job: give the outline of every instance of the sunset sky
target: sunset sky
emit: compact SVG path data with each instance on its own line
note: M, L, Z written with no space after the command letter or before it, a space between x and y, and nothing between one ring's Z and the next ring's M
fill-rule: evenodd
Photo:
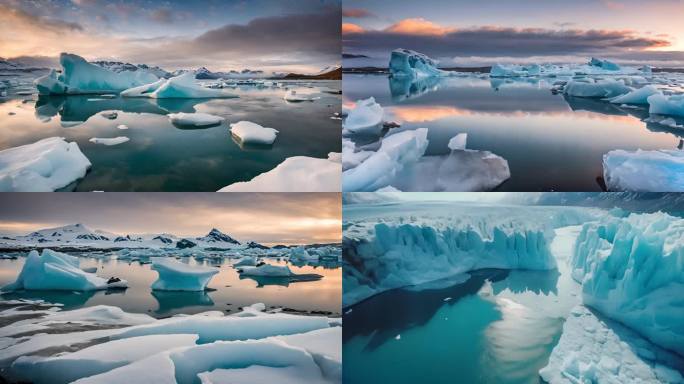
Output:
M81 55L90 60L103 59L157 65L168 70L205 66L212 70L249 69L284 72L312 72L339 62L340 0L299 0L291 2L272 0L0 0L0 57L45 56L54 58L64 51Z
M399 47L417 50L440 60L443 65L484 65L500 62L555 62L584 61L591 56L605 57L624 63L646 63L664 66L669 65L684 66L684 0L579 0L575 1L539 0L504 1L496 0L427 0L418 2L382 0L345 0L343 7L343 49L345 53L363 54L388 60L389 51Z
M81 223L93 230L102 230L119 234L170 233L180 236L204 236L214 227L242 241L253 240L267 245L284 244L341 243L341 197L336 193L163 193L79 193L75 194L15 193L4 193L0 202L0 233L17 234L27 234L35 230L77 223Z

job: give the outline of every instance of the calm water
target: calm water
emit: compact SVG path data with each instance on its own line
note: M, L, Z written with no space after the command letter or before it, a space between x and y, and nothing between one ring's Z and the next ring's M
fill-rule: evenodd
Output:
M469 384L490 383L522 384L541 383L537 371L547 364L550 353L560 337L564 320L573 305L579 302L577 285L571 279L566 267L560 262L558 271L522 271L484 270L472 272L469 280L464 283L444 288L417 291L408 289L397 289L380 294L349 308L345 308L343 341L344 365L344 382L352 384L379 383L465 383Z
M12 89L8 98L0 98L0 150L31 143L47 137L59 136L78 143L81 150L93 165L84 179L65 189L80 191L215 191L234 182L245 181L272 169L288 157L300 155L325 158L329 152L340 152L340 121L329 119L336 112L340 112L341 95L321 91L340 88L340 81L297 81L287 83L299 93L315 93L320 99L312 102L290 103L284 100L285 89L245 87L231 91L241 96L236 99L172 99L160 100L116 97L111 99L95 95L59 97L39 97L35 95L16 95L17 91L36 91L28 85ZM280 131L273 146L265 148L243 148L232 139L228 124L241 120L248 120ZM169 113L194 111L208 113L224 117L227 121L218 126L202 129L173 126L165 115ZM115 146L107 146L89 143L91 137L112 137L128 136L131 141ZM105 110L119 110L117 118L111 121L98 114ZM119 124L128 125L128 130L116 129Z
M81 268L98 267L97 275L107 278L113 276L125 279L129 282L129 289L123 290L85 292L61 291L25 291L1 294L0 298L4 300L21 298L38 299L65 304L65 309L72 309L103 304L117 306L129 312L144 313L157 317L165 317L180 313L190 314L212 310L219 310L227 313L238 311L240 307L260 302L270 306L284 307L305 311L328 311L339 316L341 299L341 269L307 266L289 266L294 273L315 273L323 276L321 280L290 283L287 279L265 278L241 278L231 266L232 260L214 262L208 261L198 261L192 258L180 258L181 262L218 267L220 272L214 276L208 286L211 290L204 292L175 292L153 291L149 288L157 277L157 272L150 270L150 265L107 258L81 257ZM14 281L24 263L24 257L13 260L0 260L0 286ZM285 264L274 259L265 259L269 264Z
M602 176L602 156L612 149L676 149L684 135L684 131L668 130L661 125L640 121L649 116L646 108L624 108L597 100L551 95L550 88L555 79L491 80L480 75L428 80L411 83L390 79L383 75L347 75L343 79L344 102L349 103L372 96L382 105L386 113L385 119L401 123L401 129L429 128L428 138L430 142L426 154L431 155L448 154L447 144L449 139L459 133L468 132L467 148L471 149L488 150L508 160L512 177L498 188L502 191L600 191L597 177ZM355 138L358 144L364 144L364 138ZM376 140L368 137L365 142Z

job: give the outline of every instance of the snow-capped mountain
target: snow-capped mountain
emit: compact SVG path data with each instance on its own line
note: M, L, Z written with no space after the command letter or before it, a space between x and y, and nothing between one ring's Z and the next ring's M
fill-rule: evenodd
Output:
M63 248L78 249L108 249L131 248L190 248L239 249L257 248L264 249L269 248L252 241L245 244L215 228L202 237L190 238L181 238L175 235L166 233L160 234L116 234L104 231L93 230L80 223L64 226L44 229L24 235L15 236L7 235L0 235L0 249L26 249L38 247L47 247L57 249Z

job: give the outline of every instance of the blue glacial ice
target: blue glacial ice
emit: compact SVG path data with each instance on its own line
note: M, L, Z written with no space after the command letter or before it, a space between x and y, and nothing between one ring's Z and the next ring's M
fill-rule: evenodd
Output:
M651 214L632 214L625 218L607 216L598 221L584 224L575 246L575 251L571 261L573 278L582 284L583 303L637 331L655 344L684 356L684 301L681 296L684 291L684 220L660 212Z
M604 180L609 191L673 192L684 191L684 152L677 150L638 150L634 151L618 150L613 150L603 156L603 166Z
M394 77L404 77L414 79L436 76L448 76L449 72L438 69L436 61L421 53L406 49L396 49L391 54L389 65L390 74Z
M106 279L79 269L79 261L77 257L54 251L45 248L41 254L34 250L30 252L15 282L2 287L2 291L27 290L57 290L88 291L115 288L127 288L127 281L118 279Z
M94 64L89 63L83 58L74 54L60 53L60 64L63 69L61 74L53 70L47 75L37 78L34 83L41 95L62 94L80 94L116 92L141 85L157 81L157 76L149 71L141 69L133 71L114 72Z
M618 104L649 104L648 100L650 96L661 93L655 86L651 85L646 85L646 86L639 88L617 97L610 100L611 103Z
M564 93L570 96L593 98L610 98L619 96L631 92L632 88L626 86L622 80L609 79L601 80L596 80L589 78L569 81L565 86Z
M237 98L238 96L223 89L215 89L202 86L196 81L194 72L187 72L178 76L167 79L160 79L156 81L145 83L142 85L132 86L120 93L122 97L141 97L161 99L170 98Z
M201 291L206 290L208 284L212 277L219 272L218 268L199 266L193 266L165 257L155 257L151 259L152 265L151 269L158 272L158 278L152 285L152 290L185 291Z
M684 95L672 95L668 96L661 94L654 94L648 98L649 108L649 113L652 114L665 115L684 116Z
M373 97L366 99L357 101L353 109L349 110L346 118L343 123L343 129L346 134L358 134L375 135L379 134L382 128L384 113L383 108L377 103Z

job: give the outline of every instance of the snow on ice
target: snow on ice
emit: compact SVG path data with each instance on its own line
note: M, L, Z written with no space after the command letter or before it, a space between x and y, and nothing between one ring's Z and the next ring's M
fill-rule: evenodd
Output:
M0 191L20 191L24 192L35 191L53 191L67 186L73 182L83 178L91 165L90 161L84 156L75 142L67 143L63 138L57 137L42 139L35 143L12 148L0 151Z
M261 125L248 121L238 121L240 122L230 124L230 132L239 139L240 143L245 144L270 145L274 142L279 131L275 129L262 127Z
M205 127L218 125L225 120L223 117L213 115L205 113L186 113L181 112L177 113L171 113L167 115L172 124L183 126Z
M111 146L121 144L126 142L130 140L128 137L124 136L118 136L120 137L110 138L93 138L89 139L89 141L95 144L102 144L107 146Z
M339 154L330 153L328 158L324 159L302 156L289 157L272 170L261 174L246 182L238 182L222 188L218 192L268 192L272 191L289 192L340 192L341 160Z

